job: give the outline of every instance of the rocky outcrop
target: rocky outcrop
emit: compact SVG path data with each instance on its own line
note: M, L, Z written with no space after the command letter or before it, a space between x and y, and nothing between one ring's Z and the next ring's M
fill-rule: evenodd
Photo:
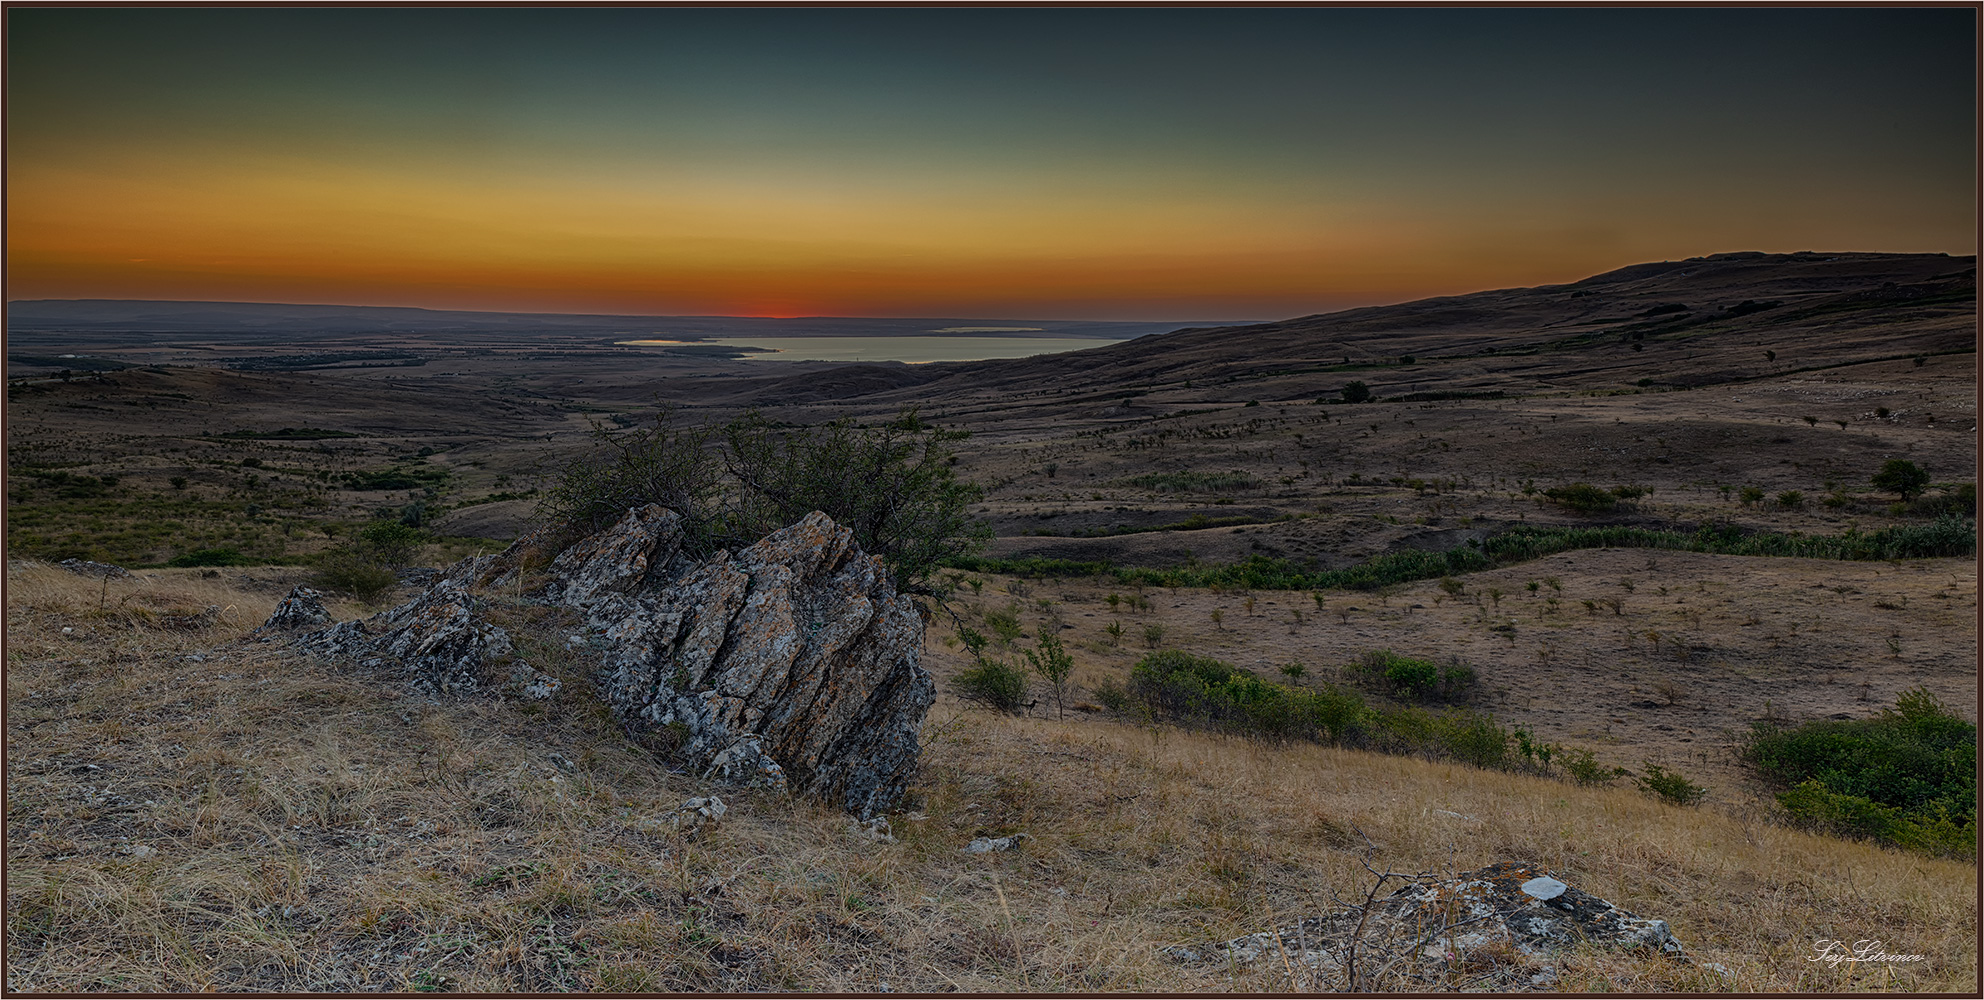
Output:
M438 693L465 693L503 682L499 666L512 663L509 635L480 618L480 593L502 595L542 568L547 579L532 596L584 612L589 626L572 642L598 654L597 675L605 699L626 727L671 731L686 758L711 781L811 793L866 819L894 804L917 764L919 729L936 691L919 661L924 624L913 602L896 592L880 560L861 551L851 532L818 511L734 554L722 550L701 561L684 556L681 520L674 512L653 504L629 512L616 525L566 545L542 531L521 538L502 554L463 560L418 599L373 617L309 633L298 641L321 654L394 670ZM530 672L539 691L556 679Z
M630 511L613 527L577 541L560 551L549 566L553 579L545 594L548 599L576 607L589 607L608 595L631 593L645 583L652 567L666 567L680 549L682 531L680 516L656 504Z
M633 512L570 560L559 557L567 572L552 584L563 596L592 600L591 618L606 649L604 695L625 722L636 727L686 727L688 755L735 782L787 787L828 799L865 818L893 804L913 770L918 756L917 734L935 692L932 680L918 663L924 625L911 600L895 592L879 560L860 551L849 530L817 512L737 553L720 552L658 585L633 590L637 564L651 567L673 559L677 531L651 509ZM601 573L602 562L625 570Z
M367 667L393 670L414 685L438 694L468 694L504 681L502 667L512 649L507 631L480 618L477 597L446 578L416 599L368 619L348 621L301 637L298 643L325 657L354 661Z
M1440 982L1443 971L1470 970L1483 986L1508 989L1532 988L1554 981L1553 957L1580 943L1620 949L1638 949L1679 959L1686 954L1664 921L1636 916L1530 866L1503 862L1448 879L1415 881L1372 903L1368 911L1354 905L1278 928L1204 946L1166 949L1173 958L1188 962L1248 963L1265 958L1309 969L1325 983L1346 980L1353 943L1366 989L1390 987L1367 980L1386 966L1403 975L1406 984Z
M302 628L322 626L333 621L332 617L322 602L322 594L310 588L300 585L293 588L278 604L274 611L264 624L255 630L255 634L292 630Z

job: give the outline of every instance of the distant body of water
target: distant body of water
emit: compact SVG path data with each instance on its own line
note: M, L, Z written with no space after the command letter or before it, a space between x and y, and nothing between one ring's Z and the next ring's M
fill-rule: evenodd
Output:
M749 360L869 362L898 361L914 364L934 362L1016 358L1100 347L1122 342L1110 339L949 336L910 336L854 337L821 336L788 338L767 337L711 338L687 342L658 339L619 341L626 345L664 347L726 347L734 349L765 348L764 352L744 355Z

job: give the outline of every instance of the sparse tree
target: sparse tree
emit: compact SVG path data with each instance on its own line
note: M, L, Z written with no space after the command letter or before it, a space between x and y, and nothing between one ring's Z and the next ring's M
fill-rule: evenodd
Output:
M1905 502L1915 495L1919 495L1929 481L1929 473L1914 462L1904 459L1889 459L1871 478L1872 484L1878 488L1895 493Z
M1065 690L1074 664L1072 659L1056 635L1042 634L1037 644L1037 649L1022 651L1024 655L1035 671L1049 682L1055 701L1058 718L1064 717Z

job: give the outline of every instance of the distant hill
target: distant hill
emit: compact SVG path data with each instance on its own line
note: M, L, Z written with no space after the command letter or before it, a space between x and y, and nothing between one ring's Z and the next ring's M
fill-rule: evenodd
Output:
M1763 254L1751 252L1634 265L1569 283L1440 297L1251 325L1181 329L1067 355L917 366L911 384L879 389L878 380L846 380L875 394L871 399L1014 398L1075 392L1105 393L1161 386L1270 400L1312 397L1358 379L1384 397L1430 392L1494 392L1645 384L1678 387L1713 384L1877 357L1973 350L1976 331L1976 257L1935 254L1832 253ZM818 398L817 378L758 390L767 402L803 393Z

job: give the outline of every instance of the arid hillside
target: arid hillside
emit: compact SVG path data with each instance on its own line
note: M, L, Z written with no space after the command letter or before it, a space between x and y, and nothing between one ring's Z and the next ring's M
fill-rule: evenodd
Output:
M1971 349L1976 259L1941 255L1740 253L1627 267L1566 285L1501 290L1344 311L1254 326L1181 330L1081 352L1080 365L1052 356L1013 361L929 366L929 380L895 394L904 399L949 398L992 392L1019 398L1074 391L1198 389L1200 398L1299 402L1358 378L1381 396L1436 391L1535 391L1628 386L1691 387L1757 380L1852 361Z
M1327 895L1361 890L1361 829L1394 867L1445 871L1510 859L1552 866L1620 905L1668 919L1692 950L1735 971L1716 981L1660 965L1591 957L1557 989L1968 990L1975 981L1975 865L1803 832L1740 754L1756 725L1872 719L1920 688L1972 719L1977 698L1977 324L1974 258L1847 254L1734 254L1629 267L1566 285L1494 291L1240 327L1176 331L1066 355L937 365L790 363L670 356L568 331L542 341L515 330L363 333L313 341L66 327L8 372L9 949L15 989L879 989L1274 989L1275 970L1200 975L1156 958L1156 947L1254 931ZM612 727L556 622L516 594L493 596L567 682L550 704L431 704L383 680L236 641L293 582L320 580L378 524L418 528L415 566L491 551L542 522L536 507L565 464L668 409L681 424L725 421L755 407L777 427L891 420L903 409L957 431L955 473L984 490L971 509L996 535L985 552L941 570L923 660L938 682L920 798L889 854L810 805L747 798L718 840L689 844L654 824L699 787ZM1698 806L1668 805L1621 777L1581 786L1556 764L1519 773L1333 747L1214 736L1105 706L1144 656L1165 649L1216 658L1291 690L1352 686L1381 651L1468 671L1477 682L1450 707L1642 777L1659 767L1705 788ZM1074 659L1065 719L1034 680L1025 714L1005 717L963 699L969 628L1014 663L1052 634ZM1881 937L1932 961L1874 971L1806 962L1813 937ZM967 863L962 843L1020 831L1038 838L1024 851ZM66 557L119 563L140 575L106 582L53 568ZM377 594L333 606L349 618L406 598L388 575ZM1919 485L1874 478L1895 460L1921 469Z

